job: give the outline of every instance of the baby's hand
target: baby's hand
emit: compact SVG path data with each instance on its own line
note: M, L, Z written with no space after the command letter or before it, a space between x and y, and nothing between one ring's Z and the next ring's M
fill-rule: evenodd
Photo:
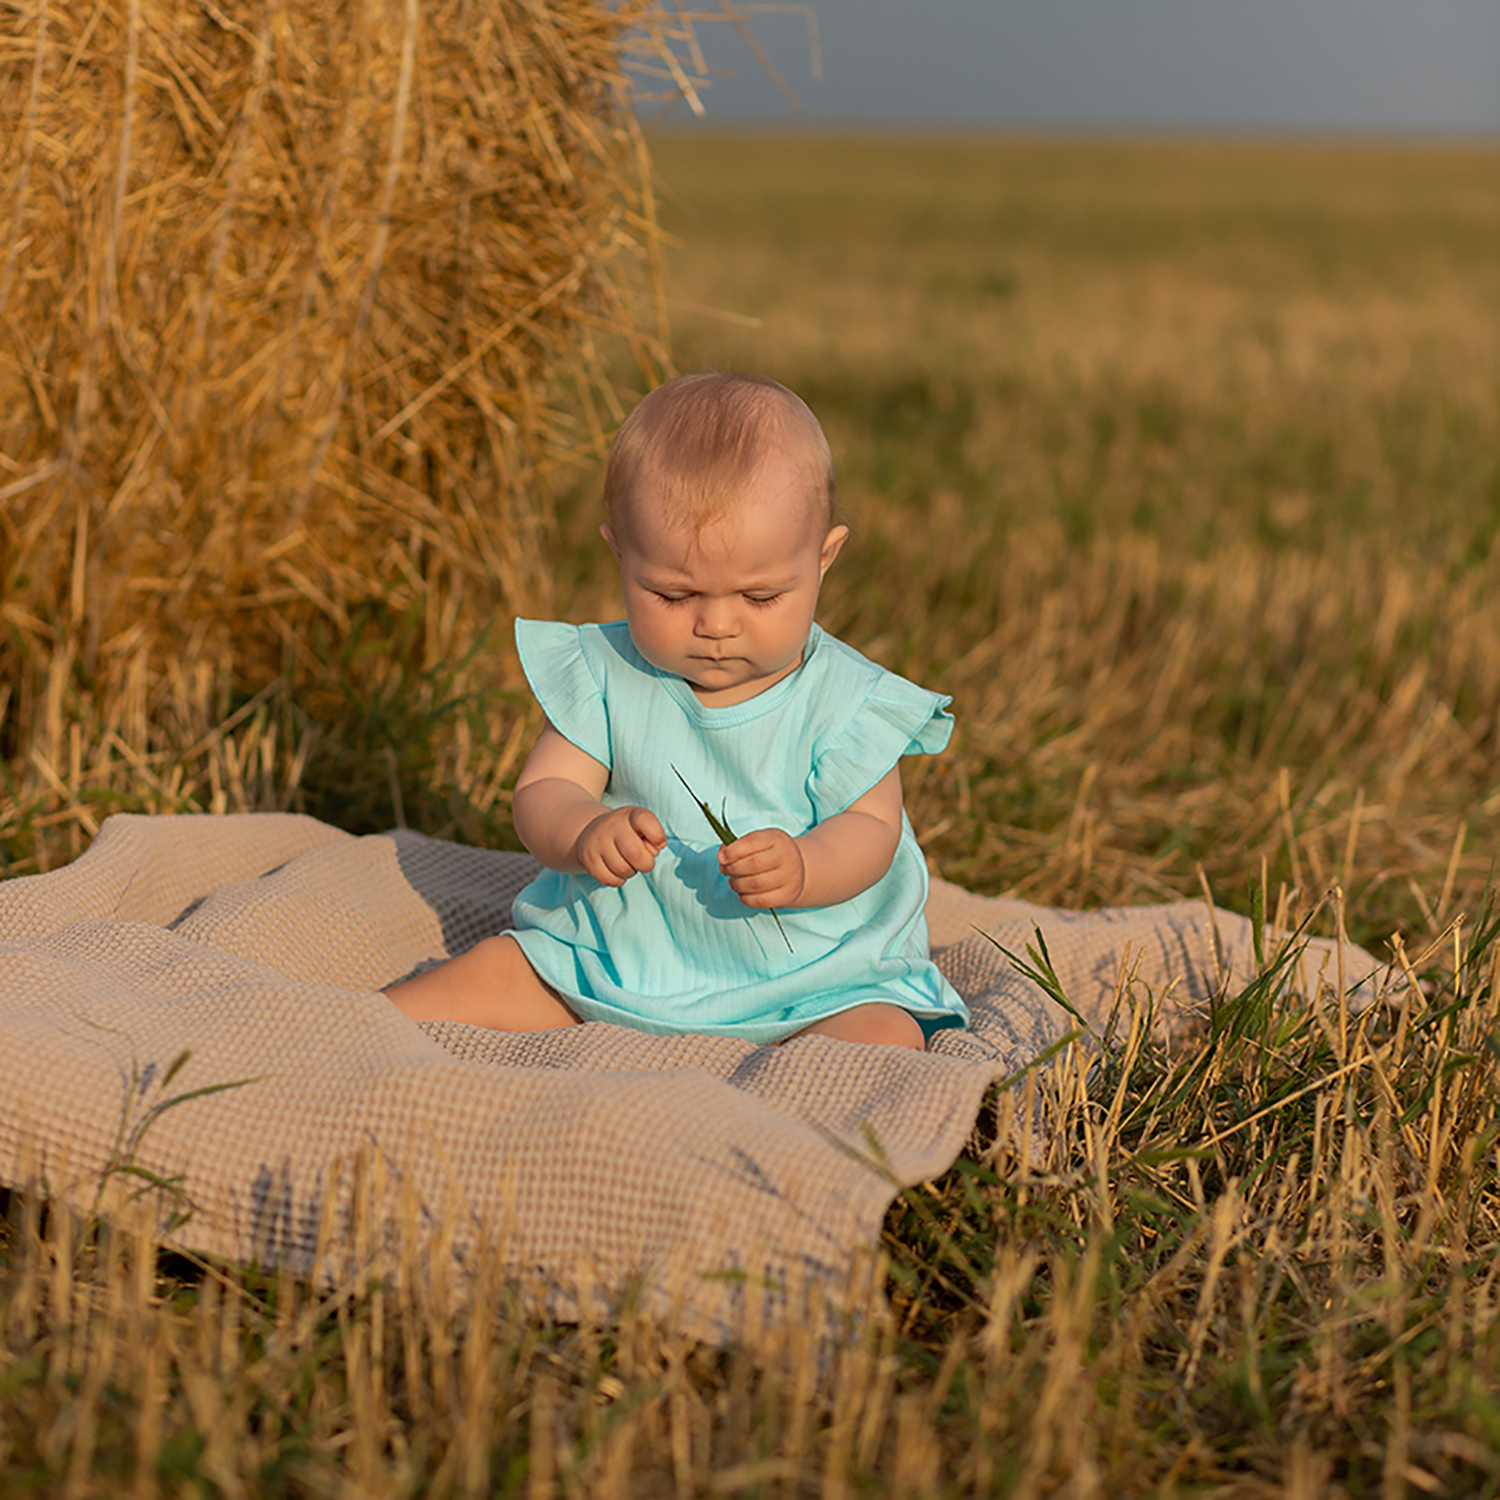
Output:
M802 894L806 880L806 869L801 851L795 839L780 829L763 829L748 834L719 850L720 865L732 888L747 906L761 909L794 906Z
M654 867L655 857L666 845L666 836L656 816L647 808L631 806L613 809L587 824L575 841L572 852L574 860L589 874L607 886L619 886L636 873L649 871Z

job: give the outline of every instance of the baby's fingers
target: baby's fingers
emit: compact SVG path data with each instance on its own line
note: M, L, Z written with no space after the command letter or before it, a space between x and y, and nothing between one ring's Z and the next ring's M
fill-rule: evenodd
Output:
M729 885L740 898L750 904L755 904L755 898L766 898L766 904L775 904L778 899L788 899L795 894L793 872L782 867L756 874L729 876Z
M605 886L616 887L622 885L629 876L635 872L628 869L616 874L602 855L582 861L583 871Z
M805 868L800 851L794 839L783 831L771 829L750 834L721 850L721 866L732 889L748 905L762 907L793 903L800 897L805 881Z
M599 843L582 861L586 872L607 886L619 886L637 871L626 855L613 843L606 840Z
M655 851L659 852L666 845L666 834L659 820L653 812L643 806L630 809L629 825L638 836Z
M792 841L789 836L777 830L761 830L748 834L720 849L720 867L731 877L751 874L778 867L790 857Z
M628 865L625 875L641 872L647 872L653 869L657 852L665 843L664 835L659 842L651 838L651 829L660 834L660 825L654 815L644 808L624 809L625 814L612 830L616 854Z
M634 820L638 814L645 820L648 831L653 826L659 831L660 825L648 810L637 808L621 808L595 819L580 837L577 857L585 872L607 885L618 886L637 873L651 870L654 866L656 852L646 838L636 831Z

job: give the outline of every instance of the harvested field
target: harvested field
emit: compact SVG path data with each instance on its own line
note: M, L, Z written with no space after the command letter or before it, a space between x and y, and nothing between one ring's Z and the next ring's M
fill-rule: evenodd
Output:
M868 1320L832 1355L796 1327L757 1349L704 1350L628 1308L606 1326L559 1326L488 1260L479 1266L490 1318L428 1296L414 1257L325 1295L273 1273L163 1259L124 1228L92 1232L16 1193L0 1250L0 1488L113 1493L665 1495L1486 1495L1500 1490L1496 1360L1500 946L1485 890L1500 831L1497 574L1500 454L1500 175L1493 146L657 138L668 248L663 266L675 362L761 368L803 391L830 427L854 534L825 591L824 623L902 672L954 694L960 729L948 754L911 775L907 803L933 863L949 878L1073 907L1200 891L1268 918L1266 975L1218 1003L1202 1050L1168 1055L1137 1024L1155 998L1136 988L1092 1080L1075 1057L1042 1076L1056 1130L1040 1159L961 1163L891 1212ZM504 838L507 786L531 729L524 704L493 698L473 714L433 675L411 696L385 689L354 719L276 689L197 754L94 775L92 747L0 830L14 868L66 855L69 831L108 806L302 805L368 829L405 816L432 831ZM1329 931L1346 926L1380 952L1399 930L1410 977L1365 1018L1289 995L1273 935L1299 916ZM560 490L549 585L559 612L586 619L618 609L589 472ZM33 739L10 718L7 763L24 768Z
M781 137L706 142L674 135L653 146L666 188L665 226L683 241L667 258L677 361L765 368L803 392L831 430L853 537L824 591L824 623L910 676L953 693L960 726L948 760L917 770L908 797L923 845L948 878L1072 907L1196 892L1201 862L1219 898L1244 910L1248 876L1313 895L1340 879L1359 939L1380 942L1396 927L1428 933L1457 907L1476 908L1500 835L1500 556L1494 544L1500 501L1500 270L1488 248L1500 227L1495 150L1383 146L827 140L813 150Z

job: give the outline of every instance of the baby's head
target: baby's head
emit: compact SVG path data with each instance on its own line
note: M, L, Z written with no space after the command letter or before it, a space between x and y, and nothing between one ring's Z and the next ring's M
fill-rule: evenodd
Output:
M611 527L628 532L634 517L695 537L741 504L757 471L772 457L790 464L805 503L808 522L827 532L836 520L835 479L831 450L817 418L798 396L769 377L706 371L682 376L654 389L631 412L615 436L606 471L603 496Z
M631 637L647 661L688 682L704 702L723 706L753 697L791 672L802 661L823 576L848 534L836 521L831 453L820 426L802 400L772 380L743 375L701 374L678 378L648 395L623 424L612 448L604 486L610 520L601 530L619 563Z

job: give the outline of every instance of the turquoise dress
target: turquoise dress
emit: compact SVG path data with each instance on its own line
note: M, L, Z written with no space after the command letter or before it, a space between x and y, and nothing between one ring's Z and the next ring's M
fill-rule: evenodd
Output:
M668 836L652 870L611 888L586 875L544 871L514 902L514 935L539 976L564 996L581 1019L610 1021L657 1033L703 1032L767 1043L783 1039L819 1019L870 1001L897 1005L914 1016L927 1032L968 1022L966 1006L930 960L924 910L928 888L927 868L906 817L892 866L879 882L847 901L823 908L779 909L776 915L744 906L718 867L718 839L676 773L739 835L774 825L796 836L849 807L907 754L939 752L951 736L950 700L891 674L814 625L801 667L754 698L726 707L705 707L684 681L653 666L636 651L625 622L584 626L517 620L515 637L529 684L555 730L610 770L604 805L641 805L654 811Z

